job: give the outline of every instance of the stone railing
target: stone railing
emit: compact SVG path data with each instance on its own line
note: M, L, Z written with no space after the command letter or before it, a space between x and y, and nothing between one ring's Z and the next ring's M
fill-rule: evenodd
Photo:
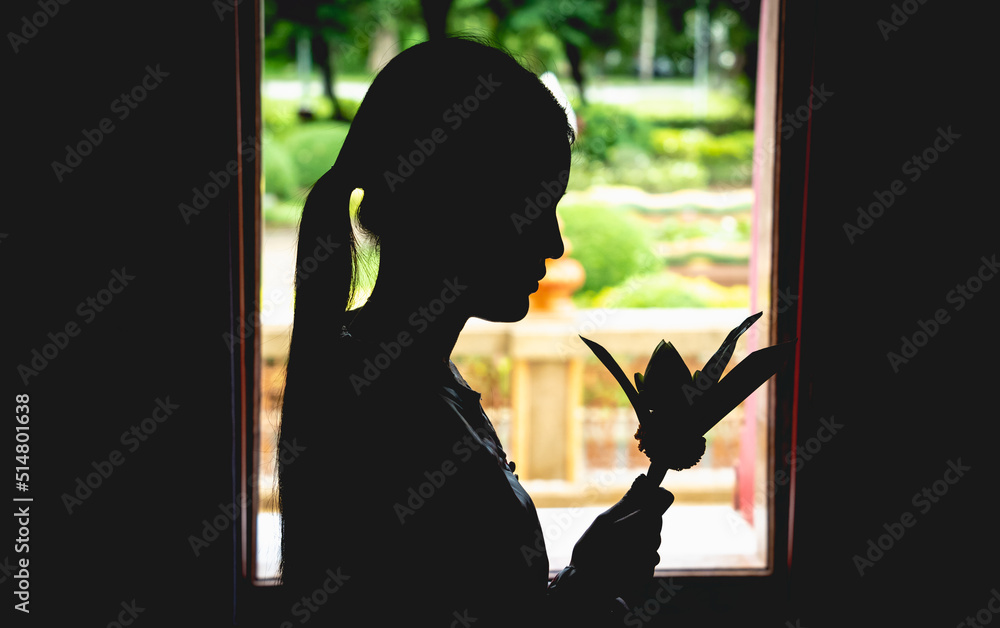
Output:
M583 410L583 379L585 361L593 362L592 354L578 336L582 335L603 345L627 369L626 361L642 359L643 365L661 338L672 342L692 371L704 365L731 329L748 315L746 309L568 309L531 315L516 323L504 324L470 319L453 350L453 357L510 358L510 405L507 448L515 454L518 474L540 506L571 504L587 486L591 495L607 492L607 499L597 498L597 502L613 501L630 479L602 483L595 491L592 474L584 459ZM731 502L736 476L733 468L697 468L671 477L671 488L680 500L695 502ZM261 348L265 364L282 365L287 355L288 327L284 326L264 326ZM747 352L742 340L730 365L738 363ZM262 432L276 423L273 419L261 423Z

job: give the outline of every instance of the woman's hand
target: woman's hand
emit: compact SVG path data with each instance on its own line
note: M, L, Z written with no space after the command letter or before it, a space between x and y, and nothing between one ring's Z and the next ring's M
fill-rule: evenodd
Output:
M639 475L623 498L616 504L596 518L574 547L572 563L580 579L593 594L600 596L631 598L640 595L652 580L653 572L659 561L657 550L660 544L663 514L675 499L670 492L653 484L645 475Z

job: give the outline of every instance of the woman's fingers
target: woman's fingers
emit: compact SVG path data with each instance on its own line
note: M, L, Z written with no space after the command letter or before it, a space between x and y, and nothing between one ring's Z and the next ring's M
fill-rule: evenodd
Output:
M666 489L659 486L654 495L653 506L659 513L662 516L674 501L674 495Z
M662 515L646 510L636 510L615 522L619 538L623 543L636 544L641 547L640 551L649 547L655 549L659 547L661 541L662 521Z
M634 481L622 502L632 502L652 508L659 509L661 515L673 503L674 497L668 490L662 487L654 485L645 474L641 474Z

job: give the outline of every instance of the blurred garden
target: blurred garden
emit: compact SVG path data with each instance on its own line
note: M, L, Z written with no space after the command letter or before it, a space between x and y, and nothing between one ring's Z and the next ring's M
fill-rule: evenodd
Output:
M264 327L260 489L266 505L273 482L274 439L293 300L291 290L296 228L309 187L333 165L366 89L381 66L405 47L452 32L490 38L509 49L536 74L553 73L567 98L577 130L567 194L557 207L569 257L579 263L585 275L566 297L570 310L562 309L562 328L543 318L505 326L470 320L452 357L472 387L483 392L483 405L543 515L567 506L601 507L613 503L647 461L634 442L635 417L623 392L592 355L578 352L577 333L601 334L628 372L641 371L659 338L673 339L691 370L698 369L750 307L753 206L754 112L759 4L711 0L378 0L368 3L264 1L264 62L261 87L263 175L261 320ZM741 445L741 431L754 415L740 406L707 435L709 446L699 467L671 480L677 500L717 511L690 519L692 531L732 521L741 448L755 450L753 442ZM726 524L732 547L718 544L674 560L674 564L714 564L707 554L750 555L758 550L753 534ZM565 430L566 442L533 462L520 456L545 429ZM377 252L369 251L360 294L364 299L377 271ZM546 531L555 561L568 549ZM562 405L550 406L553 387L565 389ZM541 459L559 461L542 472Z
M581 264L586 277L570 296L576 309L666 309L688 312L749 308L752 198L751 177L754 154L754 106L757 15L728 2L631 0L606 3L587 0L381 0L369 2L264 2L264 69L262 79L263 213L262 322L275 327L290 325L292 302L290 289L296 227L308 189L334 162L364 93L379 68L401 49L432 37L454 32L488 37L507 47L536 73L554 72L571 106L578 132L567 193L558 208L569 257ZM486 394L498 429L503 435L511 408L510 355L468 356L455 354L454 359L472 384ZM588 413L602 407L627 413L629 402L592 356L587 356L582 401ZM723 467L733 464L738 428L734 420L724 422L712 437L720 442L708 455ZM270 412L275 413L283 359L279 356L265 365ZM360 295L367 295L377 270L377 253L371 251ZM648 354L631 356L640 371ZM626 456L629 466L643 463L633 452ZM691 346L689 356L695 360L704 347ZM288 295L274 299L275 289ZM623 414L620 423L633 421Z
M268 229L295 228L309 186L333 164L365 89L379 67L400 49L443 31L485 35L510 48L537 72L554 71L572 104L578 126L569 191L558 209L574 256L586 269L586 281L573 298L579 307L738 307L747 305L746 272L750 248L751 170L754 149L752 93L756 19L726 2L595 2L588 0L514 0L445 2L389 0L368 3L284 2L265 2L265 58L262 95L264 174L263 214ZM621 290L629 279L640 282L641 289Z

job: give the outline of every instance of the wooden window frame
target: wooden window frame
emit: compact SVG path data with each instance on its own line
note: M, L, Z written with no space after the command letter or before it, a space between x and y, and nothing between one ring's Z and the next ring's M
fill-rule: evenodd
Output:
M282 615L278 587L255 577L257 416L261 403L260 377L261 369L258 306L262 225L261 202L261 161L258 150L252 156L241 150L238 209L230 217L229 245L234 288L231 304L235 330L245 338L233 352L233 492L241 508L234 543L234 619ZM771 318L769 344L797 338L801 327L803 232L808 174L809 128L782 139L782 115L802 104L811 80L812 3L796 6L783 0L761 0L762 7L773 8L773 21L761 24L773 57L763 62L774 64L758 70L758 81L773 81L774 107L769 122L773 148L762 151L773 175L769 205L773 210L770 304L758 304ZM694 592L671 601L673 612L696 611L705 600L724 593L736 605L742 600L770 599L779 594L791 568L795 470L783 453L794 451L799 384L797 352L794 366L775 376L768 405L772 420L768 421L770 448L768 479L785 472L791 481L775 487L768 512L769 567L758 570L715 570L671 575L673 581ZM260 100L263 18L262 0L235 3L237 98L238 117L236 142L241 143L249 136L260 139L261 125ZM795 316L776 316L781 290L797 285Z

